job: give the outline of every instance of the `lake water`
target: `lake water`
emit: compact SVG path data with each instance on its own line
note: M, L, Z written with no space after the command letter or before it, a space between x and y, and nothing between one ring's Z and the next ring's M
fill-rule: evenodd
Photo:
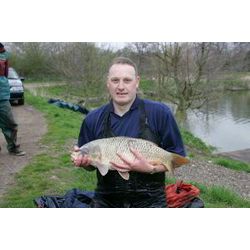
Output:
M250 91L226 91L221 98L207 105L200 111L192 111L188 112L188 117L185 127L196 136L200 138L207 143L216 147L218 152L224 152L250 148Z

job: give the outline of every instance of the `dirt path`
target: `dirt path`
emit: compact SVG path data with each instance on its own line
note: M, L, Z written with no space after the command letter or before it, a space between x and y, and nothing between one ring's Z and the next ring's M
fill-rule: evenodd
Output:
M12 156L8 154L6 147L6 142L2 133L0 133L0 143L2 150L0 153L0 201L2 196L7 190L10 185L14 183L14 175L18 172L30 162L33 156L41 152L41 146L39 142L40 138L47 132L47 126L46 121L42 114L33 108L32 106L25 105L23 106L12 106L14 116L16 120L19 125L18 136L18 141L21 145L22 150L26 151L26 155L22 157Z

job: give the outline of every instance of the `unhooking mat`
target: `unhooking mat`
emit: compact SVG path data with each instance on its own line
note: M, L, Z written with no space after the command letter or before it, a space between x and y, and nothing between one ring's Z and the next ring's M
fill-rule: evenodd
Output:
M88 114L89 112L89 110L84 107L80 105L67 102L63 101L64 100L50 98L48 101L48 103L55 105L61 108L66 108L72 110L76 112L80 112L84 114Z

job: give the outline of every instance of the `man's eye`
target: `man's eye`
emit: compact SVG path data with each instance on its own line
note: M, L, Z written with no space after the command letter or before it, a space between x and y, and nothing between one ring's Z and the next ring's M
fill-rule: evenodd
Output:
M131 79L124 79L124 82L127 83L131 82Z
M112 82L117 83L120 81L117 79L112 79Z

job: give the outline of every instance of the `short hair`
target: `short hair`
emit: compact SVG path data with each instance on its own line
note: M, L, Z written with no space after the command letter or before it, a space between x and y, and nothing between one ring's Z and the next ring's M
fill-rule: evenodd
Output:
M127 65L125 64L132 66L134 68L136 76L138 75L138 70L136 65L131 59L124 57L118 57L114 58L109 67L109 71L111 67L116 64L120 64Z

